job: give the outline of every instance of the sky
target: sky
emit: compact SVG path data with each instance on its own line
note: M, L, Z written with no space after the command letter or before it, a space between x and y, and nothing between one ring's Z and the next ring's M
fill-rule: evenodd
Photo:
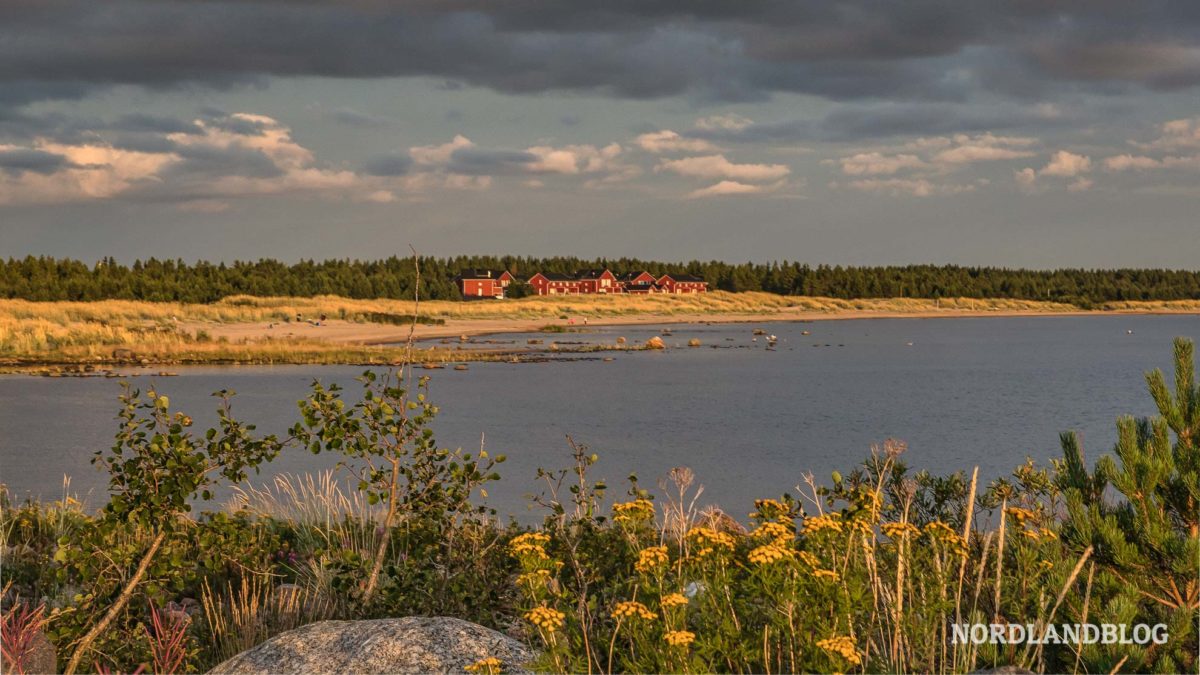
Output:
M340 0L4 0L0 5L0 256L49 255L82 259L166 257L188 260L375 258L407 254L410 245L428 255L503 254L863 264L945 263L1021 267L1200 267L1200 1L1110 0Z

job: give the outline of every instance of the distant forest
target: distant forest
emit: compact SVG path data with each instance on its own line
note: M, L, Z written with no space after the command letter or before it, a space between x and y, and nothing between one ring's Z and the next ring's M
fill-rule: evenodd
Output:
M763 291L787 295L825 296L845 299L904 297L933 298L947 297L1002 298L1056 301L1086 306L1109 301L1200 299L1200 271L1141 269L1096 270L1068 269L1050 271L980 267L921 265L875 267L817 266L791 262L734 264L723 262L666 263L631 259L603 259L463 256L421 259L422 299L460 300L455 276L466 268L508 269L523 280L537 271L571 273L583 269L607 267L617 274L645 269L654 274L687 273L705 277L711 288L729 291ZM355 298L412 298L414 270L412 258L394 257L379 261L338 260L304 261L292 264L271 260L227 264L148 259L126 266L108 258L93 265L70 259L30 257L0 261L0 298L17 298L38 301L119 299L207 303L232 295L308 297L327 294Z

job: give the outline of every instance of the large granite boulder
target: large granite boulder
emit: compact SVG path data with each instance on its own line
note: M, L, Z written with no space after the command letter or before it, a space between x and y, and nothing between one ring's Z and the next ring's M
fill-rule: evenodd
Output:
M23 672L29 675L37 675L58 673L56 649L42 630L38 629L33 635L27 650L23 656Z
M459 619L443 617L407 617L361 621L322 621L283 633L218 665L211 673L247 675L253 674L332 673L439 673L464 672L465 667L485 658L494 657L501 660L504 673L525 673L524 665L537 655L523 644L496 631Z

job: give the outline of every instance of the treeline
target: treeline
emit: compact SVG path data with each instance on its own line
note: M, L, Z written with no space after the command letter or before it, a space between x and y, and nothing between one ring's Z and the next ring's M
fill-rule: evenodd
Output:
M713 289L732 291L762 291L786 295L824 296L845 299L905 297L926 298L959 297L1059 301L1085 306L1111 301L1200 299L1200 271L1145 269L1090 270L1082 269L1043 270L925 265L871 267L817 266L788 262L733 264L719 261L667 263L626 258L585 260L571 257L461 256L446 258L420 258L423 299L460 300L455 278L466 268L508 269L522 280L537 271L569 273L582 269L607 267L618 274L646 269L654 274L687 273L704 277ZM291 265L270 259L253 262L215 263L149 259L126 266L109 257L91 266L78 260L34 257L0 261L0 297L39 301L123 299L153 301L212 302L231 295L312 297L320 294L354 298L412 298L415 273L412 258L394 256L380 261L338 260L305 260Z

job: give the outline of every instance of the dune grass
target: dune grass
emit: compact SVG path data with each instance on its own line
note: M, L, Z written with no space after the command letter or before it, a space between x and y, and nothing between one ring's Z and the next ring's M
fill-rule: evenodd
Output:
M153 362L172 363L246 362L251 363L390 363L403 357L403 349L341 344L313 337L270 336L230 340L212 337L208 331L222 326L275 323L281 326L297 321L326 319L401 328L412 321L413 303L399 300L355 300L332 296L297 298L232 296L211 304L160 303L113 300L93 302L36 302L0 299L0 360L12 363L77 363L110 360L115 349L127 349ZM420 304L417 320L420 324L461 323L479 320L559 320L563 317L600 319L644 316L750 318L809 313L836 315L848 313L908 314L974 312L1073 312L1082 310L1071 304L1018 300L955 298L938 300L905 298L845 300L841 299L716 291L698 295L559 296L473 302L428 301ZM1110 303L1098 309L1131 312L1200 311L1200 301ZM421 355L420 360L463 360L484 358L479 354L469 356L453 353Z

